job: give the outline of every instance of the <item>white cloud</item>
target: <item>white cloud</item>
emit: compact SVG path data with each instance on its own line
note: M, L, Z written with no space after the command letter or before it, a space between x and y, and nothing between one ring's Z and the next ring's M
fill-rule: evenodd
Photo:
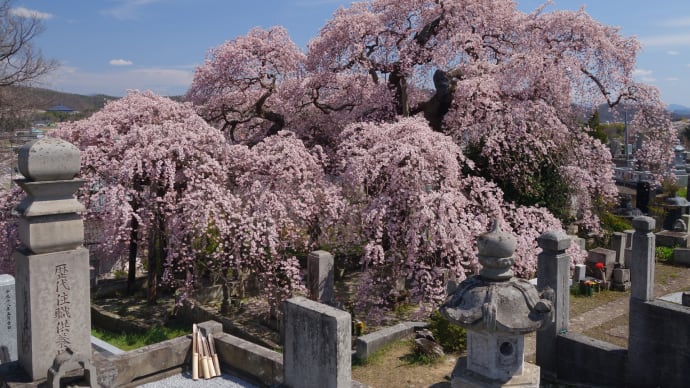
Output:
M19 7L10 9L9 13L14 16L26 18L45 19L49 19L53 17L52 14L29 9L22 7Z
M670 19L663 21L659 23L658 24L663 27L668 27L672 28L681 27L686 27L690 26L690 17L684 17L682 18L678 18Z
M633 70L632 75L640 81L647 83L652 83L656 81L656 78L652 77L653 71L646 69L639 69L639 68Z
M639 77L648 76L652 74L653 72L650 70L645 69L641 69L637 68L638 69L634 69L632 75L635 77Z
M121 59L113 59L109 61L109 64L113 66L129 66L133 64L133 62L129 60Z
M136 19L140 16L139 13L140 8L153 3L160 1L161 0L118 0L118 5L114 7L102 10L101 14L113 17L113 18L121 20L131 20Z
M75 67L61 66L59 70L52 73L44 80L45 86L55 90L88 95L97 94L103 94L115 96L124 96L128 90L150 90L161 95L181 95L185 93L191 84L194 73L194 69L150 68L132 69L118 68L102 73L90 73L84 72Z
M668 77L664 79L667 81L677 81L680 79L676 77Z
M645 37L641 37L640 41L645 47L660 46L690 46L690 33L686 33L682 34L675 34L661 35Z
M677 51L673 50L668 50L670 51L665 52L669 55L675 56L681 54Z

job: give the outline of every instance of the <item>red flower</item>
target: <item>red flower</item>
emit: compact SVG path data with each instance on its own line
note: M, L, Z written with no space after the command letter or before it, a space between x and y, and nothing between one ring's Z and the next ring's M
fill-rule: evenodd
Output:
M604 263L600 262L597 262L595 265L596 268L600 270L602 270L604 267Z

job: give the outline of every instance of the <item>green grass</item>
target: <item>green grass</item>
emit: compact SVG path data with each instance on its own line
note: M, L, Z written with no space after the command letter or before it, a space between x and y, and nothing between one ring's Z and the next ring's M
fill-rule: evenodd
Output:
M191 333L190 328L176 327L156 326L149 329L144 333L118 333L92 328L91 334L96 337L120 349L127 351L181 336Z

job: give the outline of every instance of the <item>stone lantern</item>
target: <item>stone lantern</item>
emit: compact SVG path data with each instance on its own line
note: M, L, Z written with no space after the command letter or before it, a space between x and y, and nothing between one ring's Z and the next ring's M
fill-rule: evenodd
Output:
M524 363L524 335L547 326L551 322L552 304L549 300L541 299L537 289L526 280L514 278L511 267L515 264L513 256L516 245L515 237L500 230L499 224L496 220L491 231L480 236L477 242L479 254L478 258L483 267L478 275L468 278L457 286L439 310L450 321L467 329L467 357L459 359L452 374L452 387L470 387L503 386L538 387L540 380L539 366Z

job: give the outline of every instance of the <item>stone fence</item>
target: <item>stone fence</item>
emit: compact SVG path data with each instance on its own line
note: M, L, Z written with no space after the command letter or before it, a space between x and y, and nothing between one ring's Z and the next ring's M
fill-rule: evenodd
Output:
M586 384L612 386L641 387L657 386L670 387L687 387L690 380L690 353L687 348L690 343L690 308L682 305L661 300L655 300L653 291L654 283L655 237L653 233L655 221L648 217L638 217L633 220L634 229L630 267L631 271L631 290L629 324L629 345L626 349L576 333L568 333L569 296L567 286L568 258L565 252L567 236L555 234L545 235L540 238L539 243L543 250L538 262L539 280L537 288L543 290L550 286L554 291L556 312L552 329L537 334L537 363L542 369L542 373L559 379Z

